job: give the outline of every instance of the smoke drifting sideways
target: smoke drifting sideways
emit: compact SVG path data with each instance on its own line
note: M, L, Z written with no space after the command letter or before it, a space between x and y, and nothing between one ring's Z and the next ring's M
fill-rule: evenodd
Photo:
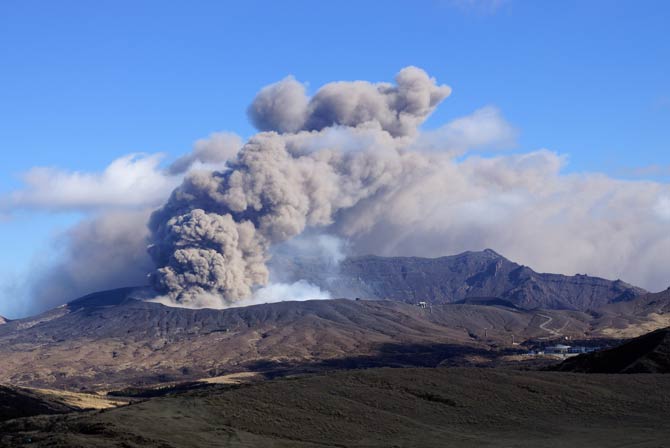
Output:
M155 267L146 250L148 234L147 222L152 212L167 200L172 190L181 183L184 174L193 169L225 169L225 161L233 157L242 145L242 140L235 134L220 132L195 141L191 152L178 159L166 169L160 166L162 154L129 154L112 161L104 170L96 172L69 171L52 167L34 167L22 176L23 188L0 197L0 221L6 212L7 219L14 219L14 214L22 210L53 214L74 213L84 215L82 219L69 228L54 233L48 245L37 252L24 273L3 273L0 279L0 303L0 312L16 318L40 312L93 292L127 286L147 285L147 274Z
M488 108L467 120L458 120L436 132L420 134L418 128L451 91L414 66L399 71L395 85L360 81L331 83L320 88L310 99L303 85L290 77L261 90L248 109L251 120L261 131L246 142L224 170L191 172L150 220L150 255L158 268L151 273L151 282L163 301L180 306L210 306L214 296L224 307L243 303L259 291L273 291L266 287L271 278L268 262L275 247L306 234L328 235L348 241L354 253L437 256L460 251L494 246L507 255L541 269L615 275L634 271L631 255L643 259L647 273L634 273L657 281L663 270L654 266L653 257L670 246L666 220L658 213L660 200L668 196L668 185L619 181L600 175L560 175L565 159L546 149L527 154L457 160L469 145L454 144L455 135L467 134L476 147L479 143L475 123L488 123L480 128L509 140L509 127L495 125L496 110ZM566 247L575 253L565 257Z
M304 88L290 77L261 91L248 110L252 121L264 131L250 138L224 171L195 171L173 192L168 202L152 215L149 224L151 239L150 255L158 267L151 275L153 287L176 303L192 307L205 297L220 296L226 306L249 298L256 289L269 283L268 263L270 247L297 236L309 228L323 228L334 224L338 214L390 187L415 164L414 155L401 150L402 142L416 133L418 127L451 91L448 86L440 86L422 70L409 66L398 73L395 86L386 83L338 82L323 86L310 100L306 97Z
M540 271L567 274L581 273L624 280L654 291L667 288L670 257L670 184L660 182L619 180L600 173L563 173L568 157L546 149L523 153L502 152L515 145L516 131L495 107L487 106L433 130L419 130L422 123L451 92L419 69L411 67L401 70L393 84L357 81L328 83L309 97L304 86L290 77L261 90L248 109L249 116L260 132L244 142L234 134L216 133L195 143L192 151L165 169L157 166L156 156L123 158L98 175L50 171L29 177L24 190L0 201L0 210L25 208L89 213L88 219L74 226L58 242L62 256L39 273L31 272L29 286L11 291L29 290L33 294L24 312L37 312L97 290L146 283L149 272L155 300L172 306L221 308L286 299L328 298L330 294L296 277L291 257L318 259L319 272L329 279L337 278L339 261L346 255L414 256L433 257L490 247L511 259Z

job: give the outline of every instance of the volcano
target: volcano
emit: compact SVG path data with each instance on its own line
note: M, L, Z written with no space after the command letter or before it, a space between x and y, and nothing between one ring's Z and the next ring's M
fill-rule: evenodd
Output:
M564 309L586 311L611 303L628 301L647 293L644 289L633 286L620 280L613 281L585 275L568 276L559 274L539 273L530 268L511 261L490 249L478 252L467 252L456 255L436 258L364 256L344 259L335 274L317 260L308 258L290 258L273 260L276 271L286 273L280 280L285 281L306 280L330 292L334 297L348 297L355 296L397 300L412 303L425 301L435 304L453 303L470 298L494 297L506 300L521 308Z
M493 365L506 356L524 352L515 342L612 337L608 332L659 328L654 316L663 316L670 297L645 295L642 290L620 282L581 276L572 277L538 273L508 261L490 250L434 259L365 257L343 261L343 290L353 285L354 280L376 294L356 300L346 299L290 301L224 309L189 309L142 301L140 288L125 288L95 293L33 317L11 321L0 327L0 381L22 386L96 390L195 380L242 372L255 372L268 376L351 367L467 365L473 362ZM525 308L519 291L537 294L530 303L556 306ZM564 309L568 305L576 306L579 297L584 298L580 308L602 303L596 310ZM378 299L388 294L397 300ZM430 299L419 305L418 298Z

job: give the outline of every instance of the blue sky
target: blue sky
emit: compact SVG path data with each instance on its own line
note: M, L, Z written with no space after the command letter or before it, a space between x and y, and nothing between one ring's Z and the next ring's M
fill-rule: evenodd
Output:
M403 66L416 65L453 89L453 93L424 126L434 127L487 105L495 105L520 132L516 152L547 148L569 156L568 172L600 171L614 177L647 178L667 182L670 178L670 46L667 25L670 21L669 1L613 1L448 0L380 2L360 1L317 2L124 1L58 1L6 0L0 3L0 194L20 187L19 175L35 166L52 166L70 170L100 171L114 159L132 152L165 153L167 162L189 150L194 140L220 130L230 130L247 137L253 132L244 110L260 87L291 74L314 89L328 81L360 79L387 82ZM47 211L19 211L0 221L0 280L25 271L30 263L47 256L50 236L80 218L80 213L51 213Z

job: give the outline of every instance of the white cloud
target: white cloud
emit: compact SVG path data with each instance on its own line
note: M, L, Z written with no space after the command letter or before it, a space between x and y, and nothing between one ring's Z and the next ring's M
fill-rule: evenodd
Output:
M623 279L651 289L667 288L670 259L670 187L667 183L622 181L602 174L567 175L562 172L567 157L548 150L485 157L468 155L468 151L496 151L516 146L517 131L495 107L487 106L432 131L395 138L376 127L335 126L318 132L303 132L285 136L287 146L296 152L328 154L331 147L343 153L364 152L381 162L372 168L385 169L398 161L399 169L376 194L339 213L335 224L318 229L348 241L347 249L359 254L437 256L490 247L512 259L542 271L572 274L577 272ZM56 263L43 269L34 282L34 308L43 308L97 289L142 282L151 264L146 255L147 217L151 210L163 203L189 169L220 167L238 152L241 142L235 134L216 133L195 143L192 152L178 159L166 171L160 167L161 155L130 154L114 161L101 172L81 172L39 167L24 173L22 188L0 198L0 220L18 208L54 211L86 211L94 214L57 239L64 246ZM328 293L304 283L282 283L281 278L269 286L259 289L251 300L258 302L292 298L304 299L328 297ZM341 249L327 241L325 247L293 241L288 250L304 251L317 249L327 255ZM218 297L205 300L208 306L221 305Z
M468 151L475 150L494 150L507 149L515 146L518 132L503 116L495 106L488 106L475 110L472 114L457 118L435 130L421 133L412 147L420 150L447 153L453 155L461 155Z
M167 296L154 296L145 300L150 302L159 303L171 307L181 307L193 309L221 309L233 307L242 307L270 303L274 303L289 300L294 301L323 300L332 298L329 292L322 290L318 287L304 280L300 280L292 283L271 283L255 291L253 295L241 301L231 304L225 302L220 295L211 293L203 292L199 294L187 303L178 303Z
M361 254L439 256L490 247L513 260L540 271L570 274L581 273L625 280L653 290L665 289L670 282L670 234L668 223L670 216L670 185L664 183L620 180L601 174L565 174L560 171L566 158L547 149L531 153L489 157L472 156L460 161L445 157L404 176L394 190L349 214L345 213L336 231L350 240L352 248Z
M657 164L650 164L650 165L639 167L630 168L620 171L624 175L643 179L653 177L666 177L670 176L670 166L663 165Z
M35 167L20 175L23 184L21 188L0 197L0 222L4 219L9 219L14 209L35 209L58 212L63 211L92 211L113 208L131 208L158 207L166 200L170 193L183 180L183 175L192 169L220 169L224 167L227 160L232 159L242 145L241 138L235 134L226 132L217 132L195 142L192 151L177 159L165 171L160 165L164 155L136 153L125 155L113 161L101 172L90 172L72 171L51 167Z
M670 221L670 196L666 196L659 198L654 207L654 209L658 216L665 220Z
M297 301L330 299L331 297L329 292L321 290L320 288L304 280L300 280L293 283L272 283L257 290L254 294L252 298L244 302L244 305L267 303L276 302L284 300L299 300Z
M75 211L109 208L159 206L179 182L180 178L166 176L159 166L162 155L130 154L115 160L101 172L87 172L69 171L48 167L34 167L20 177L24 184L22 189L13 192L1 199L2 209L9 210L20 208L41 209L55 211Z

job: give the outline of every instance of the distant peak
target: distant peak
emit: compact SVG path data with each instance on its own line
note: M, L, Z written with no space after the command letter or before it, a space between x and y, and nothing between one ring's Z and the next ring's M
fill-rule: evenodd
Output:
M479 257L484 257L492 259L506 259L505 257L493 250L489 248L487 248L481 251L467 251L460 255L465 255Z
M483 254L484 253L497 257L504 258L504 257L495 251L489 248L487 248L483 250Z
M69 302L67 305L72 311L80 308L87 308L118 305L125 301L130 299L130 294L142 288L140 287L125 287L111 290L102 291L93 293Z

